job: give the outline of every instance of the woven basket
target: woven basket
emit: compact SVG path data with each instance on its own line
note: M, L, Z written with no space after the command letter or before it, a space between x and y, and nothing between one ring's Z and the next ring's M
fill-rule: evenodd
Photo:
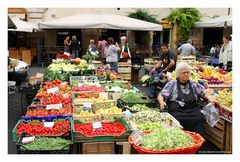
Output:
M202 136L198 134L193 132L185 131L188 134L194 139L194 144L193 146L176 149L162 150L155 150L145 149L135 144L130 135L128 139L129 141L129 142L138 153L143 154L194 154L202 145L205 141L203 137Z

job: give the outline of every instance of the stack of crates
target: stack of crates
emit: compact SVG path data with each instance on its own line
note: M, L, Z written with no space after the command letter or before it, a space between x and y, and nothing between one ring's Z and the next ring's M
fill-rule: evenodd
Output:
M132 66L132 64L124 62L119 62L118 65L118 72L123 80L130 81L131 81Z

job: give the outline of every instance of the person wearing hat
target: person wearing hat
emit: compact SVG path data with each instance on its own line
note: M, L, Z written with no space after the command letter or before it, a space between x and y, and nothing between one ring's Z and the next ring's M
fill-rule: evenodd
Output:
M131 62L131 58L130 60L131 56L129 46L127 42L127 40L126 36L123 36L120 38L121 42L119 46L120 48L119 54L120 52L119 57L119 62Z

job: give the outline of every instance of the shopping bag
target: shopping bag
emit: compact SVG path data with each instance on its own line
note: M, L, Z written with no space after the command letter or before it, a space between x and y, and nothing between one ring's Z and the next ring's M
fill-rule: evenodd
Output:
M206 122L212 127L214 127L219 120L220 118L218 109L216 109L214 105L212 103L208 103L210 104L205 105L201 111L201 112L205 117Z

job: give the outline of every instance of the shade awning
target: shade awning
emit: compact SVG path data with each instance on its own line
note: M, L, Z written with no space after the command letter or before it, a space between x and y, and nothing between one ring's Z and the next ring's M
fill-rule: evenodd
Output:
M125 16L116 15L110 14L81 14L79 15L69 16L43 22L39 23L39 28L42 29L94 29L107 29L126 30L130 30L149 31L162 31L162 25L148 22L141 20L136 19Z
M27 22L20 19L19 17L15 16L11 19L12 21L16 26L16 29L8 29L8 31L12 31L23 32L33 32L37 30L38 30L38 25L33 23Z
M221 27L232 26L232 16L230 15L228 16L226 16L214 18L203 18L201 21L196 23L195 26L196 27Z

